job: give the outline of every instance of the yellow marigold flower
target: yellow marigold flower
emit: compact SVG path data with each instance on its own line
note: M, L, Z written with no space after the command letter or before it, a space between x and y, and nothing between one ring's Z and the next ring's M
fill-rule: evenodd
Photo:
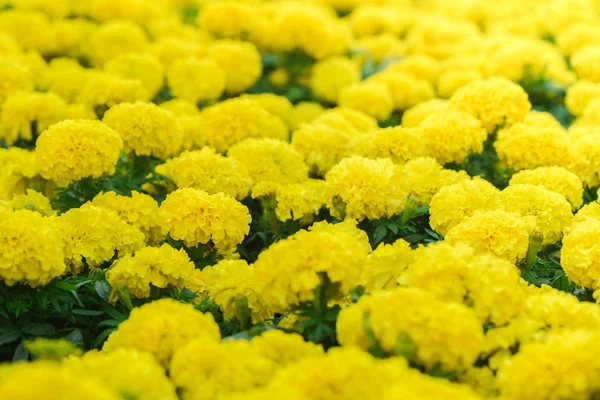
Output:
M424 157L411 160L399 168L399 174L402 178L405 190L409 190L411 194L415 195L418 199L419 204L426 205L430 203L433 196L443 187L455 184L462 181L469 180L468 175L463 171L456 171L445 169L431 157Z
M96 178L106 174L113 174L123 143L119 135L108 126L99 121L83 120L66 120L53 125L38 137L35 150L41 174L44 178L53 180L60 184L67 184L72 181L88 177Z
M275 193L275 197L277 204L275 210L277 217L280 221L297 220L302 220L306 218L310 218L319 213L320 209L325 205L325 200L323 193L325 182L321 180L315 180L311 179L298 183L277 186Z
M460 304L444 302L435 298L432 294L418 289L397 288L392 290L374 292L369 296L364 296L356 303L342 310L337 321L337 330L338 340L342 346L357 346L366 350L369 346L364 328L366 323L383 351L395 353L399 342L403 341L411 344L407 358L412 361L427 368L437 367L444 371L461 370L473 364L483 347L483 329L474 312L470 309ZM438 332L434 336L431 332Z
M146 352L154 355L157 361L165 367L168 367L175 352L193 340L202 338L206 341L220 341L219 329L211 314L204 314L196 310L191 305L182 303L172 299L160 299L133 309L128 319L122 323L108 338L103 347L104 351L113 351L120 348L128 348Z
M406 110L402 116L402 126L408 128L419 126L429 115L448 109L448 103L446 100L438 99L432 99L430 100L424 101Z
M516 264L525 258L529 245L529 235L536 228L535 220L531 217L524 217L515 212L508 212L500 210L482 211L476 212L471 216L464 219L459 223L447 231L445 239L449 244L466 243L480 253L491 253L514 264Z
M201 58L207 56L208 52L208 47L203 43L189 39L183 39L179 37L165 37L157 40L151 44L148 50L154 56L168 69L176 61L181 59L196 58Z
M527 94L520 86L503 78L490 78L490 79L472 82L457 91L450 100L450 106L460 111L466 112L479 119L483 127L490 133L494 132L498 128L509 127L515 123L523 120L529 111L531 107Z
M433 86L426 80L417 78L406 72L384 71L374 75L369 80L385 84L388 88L393 99L395 110L404 110L435 97Z
M577 23L570 26L560 32L556 39L557 46L567 58L569 57L577 51L589 45L600 45L600 31L595 23L590 24L586 23Z
M356 37L366 37L373 36L382 32L387 32L395 34L399 34L404 33L407 28L407 21L412 20L412 16L406 15L398 9L386 5L372 4L359 4L349 16L349 22Z
M600 236L600 220L589 216L588 218L578 221L564 238L561 253L561 264L568 278L575 283L579 285L597 290L600 289L600 265L597 260L600 249L598 245L598 239Z
M6 10L0 16L0 31L9 35L24 50L35 50L46 55L50 53L56 48L56 41L49 18L40 12L17 9L11 10Z
M269 138L281 140L288 140L288 129L283 121L264 109L255 100L231 99L205 109L201 116L200 126L201 138L204 143L197 143L197 145L207 144L219 152L225 152L232 146L248 138Z
M406 55L406 47L402 40L395 35L390 33L381 33L373 36L360 38L356 41L355 46L352 50L357 53L357 60L363 64L369 60L369 62L380 63L389 63L401 58Z
M200 111L195 103L179 98L175 99L169 100L160 104L159 106L171 112L178 117L195 117L200 115Z
M390 65L386 70L390 72L401 72L408 73L417 78L426 80L433 84L436 82L442 70L442 65L439 61L432 57L422 53L415 54L412 54Z
M600 153L600 135L595 130L582 135L579 138L575 137L572 144L573 158L573 162L568 168L574 173L580 177L586 187L596 187L600 182L600 165L598 157Z
M403 211L408 193L406 188L401 182L399 169L388 159L381 159L373 160L357 156L353 156L344 159L327 173L325 188L323 194L327 201L327 206L332 214L339 219L347 218L360 220L369 219L389 218Z
M91 204L97 207L108 209L116 212L120 218L129 224L139 229L144 235L146 243L150 245L155 245L165 241L157 221L159 210L157 202L150 196L136 191L132 191L131 196L122 196L112 191L99 194L92 200Z
M30 91L34 89L33 77L28 69L17 63L6 60L0 59L0 104L4 102L8 97L19 91Z
M487 137L487 133L478 120L465 112L450 109L433 113L420 124L418 128L421 133L423 140L427 141L429 153L441 164L454 163L461 164L466 157L473 153L481 153L483 150L483 144Z
M316 63L311 70L310 87L315 96L330 103L337 103L340 93L346 88L360 81L360 69L358 64L354 61L342 56L333 56L320 61Z
M100 25L90 35L87 45L87 54L95 66L102 66L108 61L122 54L143 52L148 44L148 39L143 29L138 25L130 21L122 20L117 20L104 23Z
M248 99L256 102L264 109L270 113L278 117L290 127L290 118L295 106L285 97L271 93L261 93L259 94L244 94L238 97L241 99Z
M574 210L579 209L583 203L583 186L580 178L576 175L561 167L541 167L531 170L524 170L519 172L511 177L510 184L529 184L542 186L549 190L563 195L571 204Z
M245 297L252 321L256 323L263 321L268 318L272 317L272 313L264 304L255 286L254 267L248 265L246 261L242 260L222 260L215 265L204 268L198 276L202 282L202 292L208 295L213 302L218 305L223 314L225 320L241 319L236 304L240 297Z
M411 160L428 155L427 145L426 141L422 139L421 132L417 129L409 129L399 126L379 129L368 134L358 136L354 141L354 154L369 158L388 158L397 164L403 164Z
M194 340L176 351L173 356L170 368L170 377L186 399L195 400L204 399L208 400L245 392L258 387L266 386L275 372L276 366L274 362L268 358L250 342L245 340L232 340L220 342L208 340Z
M45 216L52 216L57 213L52 209L49 198L34 190L30 189L26 189L26 194L21 194L15 195L7 205L14 210L20 210L25 209L35 211Z
M275 86L281 88L285 87L290 81L290 75L284 67L278 67L268 74L268 80Z
M483 79L482 73L476 69L469 69L465 70L461 69L450 69L443 72L439 77L437 83L437 90L440 97L445 98L449 98L460 89L470 83L476 81Z
M253 338L251 342L252 346L260 350L265 356L273 361L279 366L284 366L293 364L305 358L310 357L322 356L324 353L322 346L309 342L304 341L301 335L293 333L287 333L278 329L273 329L265 332L260 335Z
M58 227L52 219L44 217L37 212L26 210L20 210L12 212L3 213L0 222L0 279L9 286L21 282L33 287L43 286L56 277L62 275L65 270L63 247Z
M533 216L536 220L536 227L543 231L543 245L549 245L558 242L562 236L562 232L565 227L570 225L572 217L572 208L570 204L563 195L548 190L541 186L526 184L517 184L509 186L500 193L501 199L504 209L509 212L517 212L524 216Z
M424 374L415 374L414 378L405 379L391 385L390 387L381 398L383 400L392 400L402 398L415 398L433 400L455 399L468 400L484 400L485 398L474 391L471 387L448 380L437 379Z
M585 80L579 80L567 89L565 100L565 104L569 112L575 116L581 116L590 102L595 99L600 97L600 83L596 83Z
M559 131L565 131L564 128L555 118L551 113L544 111L535 111L533 110L528 113L522 123L529 126L538 127L553 129Z
M153 56L146 54L138 54L126 53L118 56L108 61L105 66L104 70L117 76L130 79L137 79L148 93L152 96L158 92L163 87L164 81L164 68L160 62Z
M228 40L220 40L211 45L209 53L210 57L221 67L225 74L226 78L226 84L225 89L228 94L236 94L244 92L255 84L262 74L262 65L261 56L259 52L253 44L248 42Z
M48 64L47 75L47 82L46 86L49 92L56 93L69 103L74 103L79 101L81 96L80 93L82 89L93 76L97 76L98 73L84 68L72 58L55 58Z
M592 331L584 330L571 331L550 333L546 340L529 343L521 346L520 350L498 373L498 385L503 397L518 400L538 400L582 398L591 397L600 387L599 373L600 367L598 359L600 355L598 344L598 334ZM586 364L586 368L579 367Z
M459 20L444 16L437 16L433 15L417 19L414 25L409 31L406 37L405 42L409 53L422 53L441 60L447 58L452 55L456 48L464 45L469 41L473 40L479 36L479 30L475 23L468 21Z
M399 239L392 244L381 243L368 257L367 261L364 268L361 273L361 283L369 293L383 289L389 289L397 286L397 281L403 272L414 260L416 254L411 248L409 243L402 239Z
M298 183L308 179L308 168L302 159L302 156L289 144L279 140L264 138L262 139L247 139L233 146L228 152L228 157L236 161L245 166L255 184L262 182L287 183Z
M294 131L299 128L302 124L314 122L313 121L326 111L319 103L315 102L300 102L294 106L290 113L288 123L290 130Z
M132 152L140 156L153 156L164 159L176 154L181 150L183 138L183 128L175 116L171 112L151 103L135 102L137 103L121 103L109 109L104 115L103 122L118 132L123 139L124 151L128 153Z
M477 249L462 243L451 243L439 242L412 252L413 260L398 281L402 284L412 288L418 288L432 294L441 301L464 304L472 308L482 324L491 323L498 325L503 325L510 321L521 311L525 298L525 293L521 285L519 269L509 262L485 253L479 253ZM525 237L525 246L527 246L527 237Z
M61 97L51 93L23 92L18 92L8 97L2 106L2 113L0 119L0 135L9 146L19 139L28 141L34 139L32 129L33 125L35 128L35 133L40 133L45 130L50 126L66 118L67 114L67 105Z
M388 119L392 114L394 107L394 102L390 91L386 85L373 81L363 82L353 84L347 87L340 92L338 101L340 106L358 110L381 121Z
M432 197L429 210L430 214L430 225L436 231L444 235L452 228L457 225L465 219L472 216L478 211L487 211L501 208L500 191L490 183L483 179L479 178L475 178L470 180L463 180L455 184L443 187Z
M0 170L0 200L11 200L15 194L25 194L27 188L33 188L45 192L52 189L55 185L51 182L45 181L39 174L39 168L35 152L13 147L6 149L0 149L0 163L2 167Z
M203 191L190 188L182 188L171 193L161 205L160 210L160 223L164 234L168 234L175 240L182 240L186 246L193 247L199 244L206 244L210 241L219 249L225 250L233 247L240 243L248 233L251 218L247 208L236 200L222 193L211 195Z
M106 109L123 102L147 101L151 95L143 87L139 80L129 79L116 76L111 74L98 72L93 74L84 84L80 89L78 101L98 113L102 116Z
M600 82L600 69L598 69L597 65L600 60L600 46L596 45L589 45L578 50L571 56L570 61L572 67L581 80L582 79L597 83Z
M258 6L236 1L223 1L221 2L207 3L202 9L198 17L198 24L201 29L205 30L215 37L220 38L226 38L243 39L253 35L256 29L261 15L260 15Z
M522 123L517 123L507 129L503 129L499 131L494 146L500 160L506 164L513 171L518 171L526 169L532 169L540 167L551 166L568 167L574 158L571 141L568 135L563 131L551 128L532 126L526 125Z
M146 247L136 251L134 255L126 255L113 263L106 274L106 278L111 288L111 300L115 302L118 297L118 291L123 287L127 288L132 297L139 298L146 298L150 296L151 286L159 288L165 288L169 286L182 289L194 271L195 267L183 249L177 250L164 243L160 248L152 247Z
M200 150L181 153L178 157L167 160L167 162L156 167L156 172L169 178L180 188L189 187L205 191L211 194L222 192L238 200L245 198L249 193L252 186L252 179L244 164L231 157L224 157L207 146Z
M103 383L107 387L119 393L126 393L130 396L134 396L140 400L177 400L175 386L166 375L164 369L151 354L131 348L119 348L109 352L90 351L79 357L69 358L64 364L68 369L84 376L92 376Z
M54 21L52 26L56 40L56 50L57 54L67 55L73 57L77 57L83 55L84 44L87 40L91 32L93 32L96 28L96 24L90 20L78 17L79 18L59 19Z
M94 20L103 21L109 21L117 19L123 19L133 21L139 24L146 24L150 21L155 19L160 16L166 14L166 10L161 6L164 2L154 3L141 2L134 0L96 0L86 6L82 5L78 6L85 9L84 13L90 15Z
M365 231L357 227L358 223L356 220L348 219L338 223L332 224L325 221L316 222L307 229L310 231L344 235L348 234L352 236L357 240L358 240L365 253L370 253L372 250L368 237Z
M326 273L330 281L335 284L339 284L338 293L332 295L346 295L357 284L367 253L363 239L349 229L329 230L322 228L310 231L302 230L295 234L272 245L260 254L254 265L255 283L255 290L259 291L259 296L273 312L283 313L290 310L302 302L313 300L314 290L320 283L319 273ZM320 260L316 264L313 260Z
M378 128L377 120L373 117L360 111L350 108L338 107L326 111L313 121L316 124L324 124L337 129L346 130L350 130L357 133L370 133Z
M225 90L226 84L226 74L222 67L214 60L207 58L202 59L194 58L186 58L175 61L169 68L167 74L167 82L173 96L187 100L194 103L207 100L213 100L219 98Z
M62 236L65 250L65 260L72 273L78 273L86 267L97 267L117 256L124 256L131 253L144 246L144 236L140 230L121 219L117 213L109 209L101 208L88 203L81 207L72 209L58 217L58 223L62 232Z
M32 363L22 363L14 364L7 368L0 379L0 392L7 398L17 400L30 400L47 398L49 394L56 399L63 400L81 398L92 400L118 400L122 399L119 393L104 385L101 380L87 374L78 374L66 367L56 363L39 361Z

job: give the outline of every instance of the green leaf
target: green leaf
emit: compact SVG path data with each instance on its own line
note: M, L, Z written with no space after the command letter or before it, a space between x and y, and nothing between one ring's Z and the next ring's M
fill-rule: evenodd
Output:
M112 320L107 320L103 321L98 324L98 327L105 326L109 327L113 327L115 328L119 326L122 321L111 319Z
M375 245L379 243L383 240L387 233L387 227L384 225L379 225L375 230L373 234L373 241L374 245Z
M26 349L25 344L25 340L21 340L17 347L16 348L14 353L13 354L12 361L15 362L22 361L26 361L29 357L29 351Z
M91 310L81 309L74 309L73 308L72 313L76 315L91 316L97 316L102 315L106 312L104 311Z
M76 286L63 281L55 281L53 284L53 286L61 290L69 292L76 290L77 288Z
M48 323L26 323L20 327L21 331L28 334L35 336L42 336L54 334L55 330L54 326Z
M105 304L104 307L106 313L116 320L119 321L125 321L128 317L124 314L123 314L114 308L110 306Z
M21 333L13 326L9 326L5 328L3 327L0 331L0 346L11 343L15 341L20 338L21 338Z
M108 301L110 289L110 287L107 281L96 281L94 285L95 290L99 297L103 299L104 301Z
M92 343L92 347L94 348L98 348L107 338L115 329L116 328L110 328L103 331L96 337Z

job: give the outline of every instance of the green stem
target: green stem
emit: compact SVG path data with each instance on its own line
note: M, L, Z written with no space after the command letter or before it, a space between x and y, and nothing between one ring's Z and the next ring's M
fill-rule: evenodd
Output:
M419 198L415 195L411 194L407 197L405 207L401 215L400 222L400 226L405 226L414 216L416 211L419 206Z
M535 229L532 233L529 238L529 246L526 255L524 265L525 270L528 271L533 267L537 259L537 255L541 248L543 240L543 233L540 229Z
M241 329L245 331L251 327L251 322L250 313L248 305L248 298L244 295L239 295L234 298L234 304L237 312L241 327Z
M327 290L329 286L330 282L326 272L320 272L318 273L321 283L315 288L313 306L315 310L320 314L326 313L327 307Z

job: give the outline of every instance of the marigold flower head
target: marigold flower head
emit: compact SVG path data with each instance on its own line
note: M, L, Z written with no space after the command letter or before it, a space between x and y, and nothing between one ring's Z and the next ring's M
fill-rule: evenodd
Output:
M151 354L134 349L122 347L111 351L91 351L86 353L81 357L73 357L66 360L64 364L68 369L82 376L91 376L102 382L104 386L117 392L135 396L141 400L151 400L155 399L176 400L177 398L174 384L167 377L163 368Z
M337 103L340 93L346 88L360 81L360 69L358 64L354 61L342 56L333 56L317 62L312 68L311 73L310 86L315 96L331 103Z
M414 159L428 155L427 143L421 135L421 130L415 129L405 128L401 126L395 126L374 131L368 134L358 136L354 141L354 154L369 158L389 158L395 163L400 165Z
M255 324L273 316L272 313L264 304L255 286L254 267L249 265L243 260L222 260L215 265L204 268L198 275L198 277L202 283L202 292L208 295L212 301L218 305L223 314L225 320L230 320L239 319L240 317L236 302L238 298L243 296L247 302L247 306L250 313L250 317Z
M394 108L394 103L389 88L384 84L373 81L367 81L353 84L347 87L340 92L338 101L340 106L358 110L377 119L383 121L390 117Z
M574 210L579 209L583 203L583 186L580 178L572 172L560 167L542 167L531 170L523 170L512 176L510 180L510 185L519 184L529 184L542 186L549 190L563 195L571 204Z
M303 124L312 122L322 114L326 111L319 103L315 102L307 102L303 101L296 104L291 112L290 112L288 124L291 130L294 131L300 127Z
M262 74L262 66L261 55L257 49L252 43L232 40L221 40L211 44L209 55L221 68L224 72L226 77L226 84L225 89L228 94L238 94L244 92L255 84Z
M205 109L201 116L200 124L201 140L205 143L196 143L199 145L206 144L220 152L226 152L231 146L248 138L269 138L281 140L288 140L288 128L282 120L265 110L256 101L245 99L231 99Z
M430 100L424 101L406 110L402 116L402 126L408 128L415 127L419 125L431 114L444 110L448 108L448 101L441 99L432 99Z
M232 1L224 1L222 2L208 3L202 8L198 18L198 25L215 37L220 38L245 39L253 36L261 17L257 6L242 2Z
M517 400L550 399L564 399L573 398L578 396L587 397L598 390L598 371L600 367L596 358L599 354L598 342L598 334L593 331L581 330L550 333L545 341L536 341L522 345L520 350L498 373L497 383L503 396ZM589 368L577 368L582 363L586 364ZM551 384L541 384L541 382L551 382Z
M43 216L37 212L25 209L2 214L0 221L0 279L9 286L22 282L32 287L38 287L46 284L56 277L61 275L65 270L63 247L59 229L54 220Z
M287 124L289 128L290 124L291 113L295 110L293 104L284 96L271 93L260 93L256 94L243 94L238 98L243 99L249 99L255 101L263 108L270 113L278 117Z
M600 83L591 82L583 79L577 81L567 89L565 100L565 104L568 110L573 116L581 116L589 103L593 100L600 97Z
M433 113L428 117L419 125L418 129L421 133L423 140L427 141L429 153L441 164L454 163L461 164L467 156L473 153L481 153L483 150L483 144L487 137L487 133L478 120L465 112L450 109Z
M240 163L245 166L255 184L262 182L287 183L296 183L304 181L308 178L308 169L301 156L292 146L285 142L267 138L260 139L247 139L233 146L228 152L228 157Z
M460 223L466 218L472 216L476 211L492 210L501 208L500 191L484 179L476 178L469 180L463 180L457 183L443 187L432 197L429 210L430 216L430 225L436 231L444 235L452 228Z
M240 244L249 231L249 226L251 218L247 208L236 200L222 193L211 195L206 192L190 188L182 188L170 193L160 207L160 223L164 234L168 234L175 240L182 240L186 246L193 247L199 244L206 244L210 241L219 249L225 250Z
M541 186L526 184L516 184L510 186L503 190L500 194L501 199L504 209L509 212L516 212L525 217L530 216L534 217L536 221L536 227L543 231L543 246L556 243L561 239L563 230L565 227L570 225L573 214L571 205L563 195L548 190Z
M367 261L364 268L361 273L361 283L369 293L371 292L383 289L390 289L396 287L398 279L404 271L414 260L416 253L411 248L409 243L402 239L399 239L392 244L381 243L368 257Z
M171 112L151 103L135 102L137 103L121 103L109 109L104 115L103 122L118 132L123 139L124 151L128 153L132 152L140 156L153 156L164 159L179 152L182 146L183 136L183 128L175 116Z
M598 263L600 251L598 239L600 236L600 219L589 217L576 223L564 238L561 253L561 264L568 278L575 283L579 285L597 290L600 289L600 264Z
M320 210L325 204L325 200L323 193L325 182L321 180L310 179L303 182L277 186L275 193L276 204L275 212L279 221L300 220L311 217L318 214Z
M360 231L354 226L350 226L332 230L322 227L309 231L302 230L295 234L272 245L260 254L254 265L255 281L256 290L260 292L260 297L273 312L285 312L291 310L301 302L313 300L314 289L321 283L318 273L326 273L329 280L335 284L339 284L339 295L348 294L358 281L367 253L363 237L356 234ZM316 264L313 260L320 260Z
M402 177L403 185L412 195L416 196L420 205L428 205L435 194L442 188L469 179L468 175L463 171L456 171L445 169L431 157L421 157L409 161L400 167L398 175Z
M107 62L104 68L106 72L129 79L139 80L144 89L152 96L158 92L163 87L164 81L164 68L160 62L153 56L146 54L127 53L118 56Z
M118 400L122 398L118 392L104 385L101 380L87 374L79 374L65 366L51 362L38 361L34 363L21 363L12 365L3 372L0 382L0 391L8 398L17 400L26 400L41 399L48 396L49 390L56 399L83 398L91 400Z
M110 334L103 347L104 351L113 351L119 348L129 348L150 353L165 367L169 366L173 354L179 349L194 339L202 338L207 341L220 341L220 334L219 329L211 314L204 314L196 310L192 305L181 303L172 299L160 299L133 309L128 319L119 325L116 331Z
M88 177L99 177L105 174L113 174L123 143L119 135L108 126L98 121L84 120L65 120L52 126L40 134L37 140L35 153L41 174L47 179L51 179L60 184L67 184L72 181Z
M202 101L218 99L223 93L225 89L227 76L222 67L214 60L207 58L183 58L172 63L167 72L167 80L168 86L174 97L183 99L195 103Z
M435 298L433 294L417 289L397 288L395 289L375 292L368 296L364 296L356 303L342 310L337 321L337 330L338 340L342 346L357 346L366 350L368 346L367 338L363 326L368 325L382 350L393 353L396 351L399 341L403 339L413 344L413 349L407 356L410 360L427 368L437 365L441 370L448 371L458 370L471 366L483 348L483 330L474 312L461 304L444 302ZM442 332L438 329L442 326L446 327ZM440 334L431 335L432 331Z
M325 189L323 194L327 201L327 206L332 214L341 220L345 217L352 219L376 219L393 216L402 212L408 194L399 177L399 169L388 159L381 159L373 160L357 156L353 156L344 159L327 173Z
M168 160L163 164L156 166L156 172L170 178L178 188L189 187L205 191L211 194L222 192L238 200L245 198L249 193L253 182L247 169L244 164L231 157L225 157L208 147L204 147L200 150L183 152L177 157Z
M101 117L106 109L123 102L148 101L152 94L146 91L138 79L129 79L102 72L94 72L84 81L83 86L79 88L78 101L97 113Z
M388 88L393 99L394 105L394 109L399 110L405 110L422 102L427 101L435 97L434 88L427 80L418 78L407 72L397 71L390 71L384 70L383 72L373 75L370 80L385 84Z
M515 123L523 120L529 111L531 107L527 94L520 86L504 78L492 78L485 80L473 81L457 91L450 99L450 106L456 109L470 114L480 120L482 126L490 133L494 132L498 128L509 127Z
M159 210L157 202L150 196L136 191L132 191L131 196L125 196L119 195L115 192L111 191L99 194L92 200L91 204L97 207L108 209L116 212L120 218L129 224L139 229L144 235L146 243L150 245L155 245L165 241L157 221Z
M0 119L0 136L9 146L19 139L28 141L34 139L34 133L38 134L45 130L50 126L66 118L68 110L66 102L60 96L50 93L24 92L18 92L8 97L2 106L2 113Z
M565 167L570 165L574 157L571 141L568 135L563 131L552 128L539 127L526 125L522 123L518 123L507 129L503 129L499 131L494 146L500 160L506 164L511 170L516 171L527 169L533 169L538 167L555 166Z
M101 67L108 61L122 54L141 52L148 46L148 39L143 29L138 25L130 21L124 20L116 20L99 25L94 32L92 32L88 40L87 47L87 54L95 66Z
M34 10L12 9L4 11L0 16L0 31L9 35L24 50L35 50L46 55L50 53L56 48L56 40L49 17L43 13Z
M111 288L111 297L114 302L118 296L117 292L123 287L127 288L131 296L137 298L146 298L150 296L151 287L164 288L170 286L181 289L190 278L195 268L187 254L183 249L177 250L164 243L160 248L154 247L146 247L136 251L134 255L126 255L115 262L107 272L106 278Z
M514 264L516 264L525 258L529 245L529 237L536 225L532 216L524 217L515 212L507 212L498 208L498 210L482 211L475 212L472 216L466 218L449 230L444 238L449 244L465 243L469 245L479 253L491 253Z
M19 91L30 91L34 89L34 85L33 78L30 71L27 68L20 64L6 60L0 59L0 104L4 102L8 97Z

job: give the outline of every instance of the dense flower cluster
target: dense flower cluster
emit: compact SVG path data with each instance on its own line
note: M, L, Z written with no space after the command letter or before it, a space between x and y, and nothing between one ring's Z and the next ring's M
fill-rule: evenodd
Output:
M209 0L10 0L0 6L0 398L11 400L358 400L531 400L595 400L600 394L600 56L600 2L595 0L427 0Z

